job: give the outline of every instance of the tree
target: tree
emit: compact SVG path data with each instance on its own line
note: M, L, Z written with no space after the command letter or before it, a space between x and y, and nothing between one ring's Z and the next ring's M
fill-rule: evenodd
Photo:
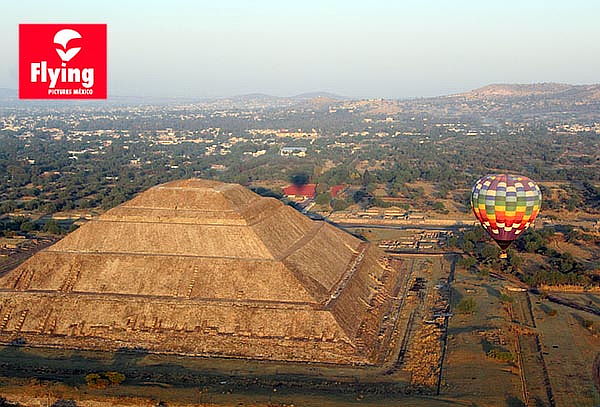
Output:
M122 383L126 378L124 374L118 372L112 371L108 371L110 372L105 372L104 375L110 382L110 383L114 385L118 385Z
M362 208L363 207L367 207L372 204L374 197L368 192L363 189L359 189L353 194L353 198L354 202L360 204Z
M316 196L316 203L320 205L324 205L328 204L330 200L330 196L329 193L325 192L327 193L322 193Z
M371 174L368 170L365 170L362 176L362 185L365 186L365 187L373 182L373 178Z
M509 250L508 253L508 261L511 266L515 269L519 268L522 264L523 262L522 258L518 256L514 250Z
M46 214L51 214L56 212L57 211L57 207L55 203L51 202L46 202L41 208L42 212Z
M448 213L448 211L445 207L444 203L440 201L435 201L432 206L433 210L434 210L440 213Z
M492 262L499 258L500 251L496 245L486 244L485 244L481 250L481 255L484 259L484 261L488 262Z
M61 234L63 231L59 224L53 219L50 219L45 225L43 229L45 232L53 234Z
M452 236L448 238L448 247L454 248L457 247L458 243L458 241L457 237L453 236Z
M468 240L465 240L463 244L463 250L467 252L471 252L475 247L475 245L472 241Z
M514 359L514 358L513 354L509 351L499 348L493 348L486 353L487 356L491 358L496 359L503 362L512 363Z
M457 263L459 266L464 268L468 270L469 269L474 266L477 262L475 258L471 256L467 256L459 259Z
M35 224L29 221L24 221L26 222L21 223L20 227L20 231L25 232L30 232L34 230L35 228Z
M14 211L18 208L17 204L13 201L7 201L9 202L5 202L0 205L0 214L9 213Z
M349 205L350 204L346 201L342 199L336 199L332 201L332 209L335 211L341 211L346 209Z
M118 372L112 371L107 372L91 373L86 375L85 378L86 383L89 387L102 389L111 386L117 386L121 384L126 378L124 374Z

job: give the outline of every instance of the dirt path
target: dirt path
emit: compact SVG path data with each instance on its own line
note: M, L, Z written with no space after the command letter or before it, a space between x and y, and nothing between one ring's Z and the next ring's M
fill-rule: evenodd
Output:
M444 362L445 362L448 344L448 329L450 316L449 314L445 316L444 323L444 327L442 341L442 352L440 360L440 371L438 379L436 394L439 395L441 394L441 390L444 372ZM453 255L449 265L448 284L449 289L448 300L448 304L452 304L452 293L451 284L453 283L456 264L457 257Z
M551 294L547 295L548 300L556 303L562 305L578 310L587 312L596 315L600 316L600 311L594 307L587 306L579 304L559 296Z
M526 333L517 331L517 349L521 371L521 378L525 388L525 400L528 405L539 406L539 405L553 407L555 406L554 399L547 368L543 355L540 340L537 332L528 332ZM514 320L522 325L524 329L535 329L536 325L531 308L531 301L527 292L519 292L514 295L515 300L512 309L512 316Z
M599 352L595 359L593 366L593 371L594 383L599 392L600 390L600 354Z

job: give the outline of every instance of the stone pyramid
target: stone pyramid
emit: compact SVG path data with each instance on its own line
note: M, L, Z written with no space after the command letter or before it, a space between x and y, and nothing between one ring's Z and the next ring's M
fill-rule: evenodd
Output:
M275 199L261 197L239 185L196 179L171 182L154 187L91 221L0 278L0 342L8 343L17 339L27 345L99 350L142 349L150 352L200 356L215 356L278 360L362 364L378 363L383 356L380 326L391 306L390 293L397 280L397 272L376 248L324 222L313 221Z

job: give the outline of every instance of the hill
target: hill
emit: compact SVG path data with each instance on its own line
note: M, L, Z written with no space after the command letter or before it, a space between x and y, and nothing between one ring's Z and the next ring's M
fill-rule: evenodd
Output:
M467 92L455 95L449 97L463 97L469 99L517 98L532 97L554 99L564 99L586 101L593 101L600 100L600 84L582 85L574 85L559 83L537 83L533 84L492 84Z

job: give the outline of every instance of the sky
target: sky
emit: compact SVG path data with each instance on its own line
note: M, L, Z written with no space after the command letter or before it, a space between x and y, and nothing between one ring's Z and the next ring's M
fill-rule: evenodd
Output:
M433 96L461 92L493 83L557 82L579 84L600 83L600 2L596 0L506 0L502 1L462 0L377 1L287 0L206 1L200 0L107 0L99 1L63 0L4 0L0 6L0 88L17 89L18 23L108 23L108 95L167 97L220 97L259 92L281 96L318 91L325 91L356 98L399 98Z

